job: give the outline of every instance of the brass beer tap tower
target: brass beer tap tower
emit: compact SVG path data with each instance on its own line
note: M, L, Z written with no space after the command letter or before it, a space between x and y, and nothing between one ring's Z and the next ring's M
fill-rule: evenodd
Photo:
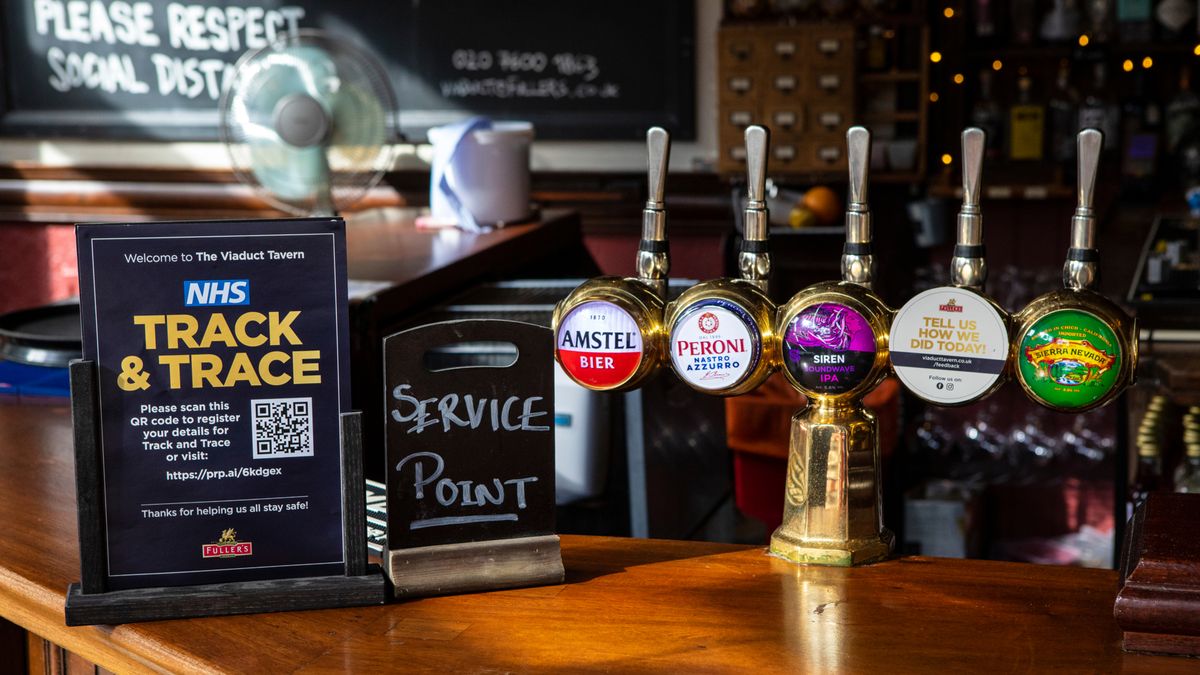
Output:
M664 197L670 145L669 133L659 126L647 131L648 165L648 197L643 212L643 228L637 256L637 278L599 277L584 282L556 306L552 316L552 327L556 342L555 358L568 376L578 384L594 391L623 391L635 388L657 371L663 357L663 318L670 266Z
M849 187L841 281L818 283L799 292L779 310L774 330L781 340L784 372L790 383L810 400L807 407L792 417L783 522L771 537L770 553L793 562L848 566L885 558L892 549L894 535L883 527L879 478L878 422L860 400L887 375L891 311L871 289L874 269L871 214L867 201L870 134L864 127L854 127L847 131Z
M963 203L957 218L957 240L951 264L951 285L929 289L913 297L896 313L890 331L890 358L895 373L908 390L927 402L943 406L965 405L984 399L1005 383L1009 370L1010 316L998 303L983 293L987 272L982 234L982 216L979 206L985 135L980 128L968 128L962 132Z
M778 341L773 329L775 307L767 294L770 271L770 258L767 247L768 215L766 204L766 168L769 132L762 126L750 126L745 131L747 159L747 199L742 247L738 257L740 278L710 280L689 288L667 307L664 321L667 331L668 361L681 380L702 393L729 396L745 393L759 386L778 367Z
M1084 129L1077 136L1078 162L1077 207L1072 218L1070 246L1063 271L1064 289L1043 295L1035 299L1014 318L1016 329L1012 345L1014 368L1021 387L1032 400L1051 409L1066 412L1080 412L1105 405L1117 396L1132 381L1138 354L1136 322L1115 303L1094 290L1098 282L1099 256L1095 240L1094 190L1103 140L1103 134L1095 129Z

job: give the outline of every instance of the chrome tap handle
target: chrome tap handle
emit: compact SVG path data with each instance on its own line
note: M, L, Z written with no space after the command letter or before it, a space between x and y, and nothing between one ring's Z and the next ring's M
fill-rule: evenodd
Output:
M768 227L768 214L766 202L766 171L769 135L765 127L755 125L745 128L745 139L747 166L747 202L744 213L744 228L742 248L739 254L739 271L742 279L753 283L765 291L770 273L770 259L767 247Z
M871 215L868 203L868 173L870 153L870 132L864 126L850 127L846 134L849 177L847 204L845 217L846 237L841 264L843 280L868 286L872 284L874 263L871 249L872 233Z
M984 130L972 127L964 130L961 135L962 148L963 200L957 219L957 239L951 265L952 284L981 290L986 280L987 273L982 236L982 217L980 207L982 164L986 138Z
M643 226L636 264L638 279L649 286L665 301L667 297L667 282L670 268L669 249L666 233L665 184L669 164L670 142L669 132L660 127L652 127L647 132L648 166L648 196L643 212Z
M1093 207L1095 187L1103 141L1103 133L1096 129L1086 129L1079 132L1077 139L1078 167L1077 174L1077 205L1072 219L1070 243L1067 260L1064 266L1064 287L1076 290L1093 288L1098 283L1098 253L1095 240L1096 219Z

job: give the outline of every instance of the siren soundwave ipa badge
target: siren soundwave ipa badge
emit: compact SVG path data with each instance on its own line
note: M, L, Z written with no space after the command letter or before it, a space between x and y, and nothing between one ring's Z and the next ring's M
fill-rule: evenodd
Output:
M875 336L868 321L854 309L838 303L818 303L806 308L796 315L788 325L783 337L784 361L786 367L795 380L807 390L815 393L838 394L848 392L860 384L870 374L875 358Z
M1064 309L1052 312L1037 320L1022 337L1017 355L1019 376L1033 394L1050 405L1061 408L1082 408L1104 397L1116 383L1121 366L1122 351L1119 340L1112 328L1092 314L1081 310Z
M897 375L908 388L927 400L945 404L964 403L986 393L1002 375L1008 354L1009 340L1003 317L986 300L971 292L949 287L939 287L918 294L901 308L892 324L890 336L890 357Z
M637 370L643 357L643 343L640 328L627 312L614 304L604 301L590 301L581 304L570 311L561 323L556 337L558 354L562 366L573 379L584 385L599 388L617 387L627 381Z
M750 315L736 303L716 299L703 301L683 313L672 329L670 343L671 356L675 370L679 376L693 386L707 390L718 390L735 386L754 369L760 356L760 334L756 323Z

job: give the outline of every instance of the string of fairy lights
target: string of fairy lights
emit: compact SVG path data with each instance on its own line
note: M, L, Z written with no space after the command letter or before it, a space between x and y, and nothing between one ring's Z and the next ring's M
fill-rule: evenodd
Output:
M947 85L962 86L966 81L966 77L961 70L948 68L946 72L932 78L928 101L930 105L938 103L941 97L935 83L939 81ZM944 20L950 21L961 15L960 11L952 6L945 6L941 13ZM943 53L935 49L928 54L928 60L936 66L942 66L945 59ZM1134 58L1125 58L1121 64L1122 72L1129 73L1135 71L1139 64ZM1139 60L1142 70L1149 70L1155 65L1152 56L1146 55ZM1080 48L1088 47L1092 40L1088 33L1081 33L1076 41ZM991 69L996 72L1002 71L1006 65L1001 59L997 58L991 62ZM953 156L949 153L943 153L940 158L942 164L948 166L953 163ZM1200 42L1192 49L1194 56L1200 56ZM1027 66L1021 65L1018 72L1024 76L1027 72Z

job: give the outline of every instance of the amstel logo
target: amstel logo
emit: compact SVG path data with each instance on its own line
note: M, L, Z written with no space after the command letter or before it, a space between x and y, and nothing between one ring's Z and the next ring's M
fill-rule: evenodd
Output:
M939 310L944 312L959 313L963 312L963 306L957 304L954 299L950 299L947 303L939 306Z
M1036 368L1038 377L1048 377L1059 384L1073 387L1087 384L1096 381L1115 364L1116 358L1095 347L1088 340L1074 340L1063 338L1056 338L1049 343L1038 347L1026 346L1025 351L1025 359Z
M710 312L704 312L698 319L698 326L701 331L706 334L711 334L717 331L720 324L718 317Z
M202 557L207 558L226 558L253 555L252 542L239 542L236 537L236 532L233 527L223 530L216 543L204 544L202 548Z

